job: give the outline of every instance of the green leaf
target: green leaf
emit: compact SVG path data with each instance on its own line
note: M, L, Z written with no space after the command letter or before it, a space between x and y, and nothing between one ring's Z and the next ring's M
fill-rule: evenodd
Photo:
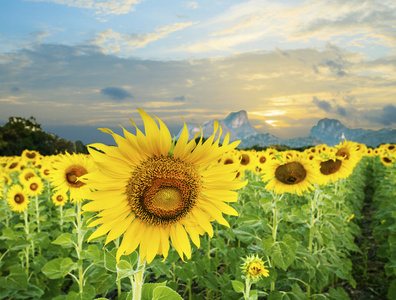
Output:
M48 278L53 279L62 278L63 276L61 270L61 264L63 260L63 258L57 258L48 262L42 269L42 271Z
M63 233L55 240L51 243L59 245L63 247L72 247L73 245L72 239L71 238L71 234L69 233Z
M287 294L286 292L284 292L274 291L270 293L268 297L268 300L290 300L290 298Z
M258 299L258 295L257 290L250 290L249 295L247 299L250 300L256 300Z
M271 249L274 244L274 241L272 236L268 235L262 239L262 247L265 253L268 255L271 253Z
M105 268L110 271L113 272L117 272L117 264L116 257L117 249L115 248L114 247L111 251L105 250L104 258Z
M393 279L389 287L387 295L388 299L396 299L396 279Z
M143 265L139 266L139 268L135 270L128 261L122 260L120 260L117 264L116 269L117 267L117 280L122 280L120 279L125 278L133 275L136 273L140 272L144 267Z
M13 240L15 239L15 235L12 229L10 228L4 228L2 231L2 235L0 236L0 240Z
M275 265L281 267L285 272L289 266L293 263L297 250L297 241L293 239L290 235L286 234L281 242L276 242L273 246L271 250L271 255L274 260Z
M89 245L87 250L82 250L81 253L81 258L84 260L88 259L94 261L100 261L102 258L102 253L103 253L99 248L98 250L98 245L94 244L95 245Z
M231 282L234 290L238 293L243 293L245 289L245 287L244 283L241 282L236 280L232 280Z
M91 285L86 284L83 288L83 292L82 293L78 293L73 291L69 292L67 296L66 295L66 300L81 300L94 299L95 295L96 295L95 288Z
M75 220L76 216L76 214L75 209L71 208L68 209L64 211L63 220L65 222L71 222Z
M11 266L10 273L7 277L6 284L7 284L7 288L11 289L22 290L26 290L27 288L28 282L26 272L23 268L17 265L12 267Z
M160 287L156 287L153 292L153 300L183 300L183 298L176 292L170 288L165 286L158 286Z
M165 286L166 282L161 282L163 283L149 283L143 284L142 289L142 295L141 293L142 298L140 299L145 300L152 300L153 296L153 292L155 288L163 286Z
M60 264L60 271L63 277L67 275L70 271L77 268L78 267L76 263L73 262L71 258L67 257L63 259Z
M346 300L351 298L349 296L342 287L337 287L337 289L335 289L331 287L329 290L329 293L332 300Z

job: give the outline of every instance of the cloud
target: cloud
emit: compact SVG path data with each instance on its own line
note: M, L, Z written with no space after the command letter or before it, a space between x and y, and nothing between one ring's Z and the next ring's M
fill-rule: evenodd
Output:
M382 110L378 110L370 111L368 117L372 120L383 125L390 126L391 126L396 123L396 107L392 104L390 104L383 107Z
M36 117L44 124L88 124L100 127L116 126L124 121L128 124L128 117L140 119L135 107L140 107L159 117L172 126L182 125L181 116L185 117L186 122L203 122L213 119L214 115L224 118L231 112L244 109L248 112L267 112L278 127L276 133L283 137L300 136L301 132L314 125L295 126L301 118L317 120L323 117L324 110L329 117L340 117L344 111L336 105L346 109L348 119L358 120L362 128L372 128L393 120L381 109L391 104L391 95L396 94L396 68L391 68L385 73L372 73L391 60L362 60L359 53L344 51L334 47L327 47L323 49L303 48L294 50L260 51L231 55L219 59L171 60L167 61L139 59L135 57L122 58L102 52L99 46L91 45L72 46L38 43L28 48L3 54L4 59L0 67L0 120L6 120L10 114ZM323 62L337 59L348 64L348 76L335 76ZM256 115L254 125L264 128L269 116ZM17 94L10 91L12 87L21 88ZM368 113L373 107L374 102L378 111ZM313 70L312 65L318 66L318 73ZM348 96L356 100L347 103ZM364 117L366 112L371 118Z
M179 47L181 51L205 52L212 51L244 51L244 44L258 48L270 50L267 45L278 46L287 43L298 43L304 47L309 43L316 45L325 41L355 47L366 48L374 45L394 48L396 44L396 36L394 28L394 21L396 17L396 5L391 1L382 2L353 0L345 2L337 1L314 1L308 0L287 2L264 0L251 0L233 5L210 19L201 22L200 28L204 28L208 35L199 35L200 38Z
M74 7L92 10L99 15L110 15L114 14L115 15L126 14L135 10L135 6L143 0L105 0L107 1L99 0L83 0L85 1L77 0L26 0L33 2L52 2L58 4Z
M177 101L185 101L185 96L178 96L180 97L176 97L172 100Z
M179 31L187 27L194 25L199 22L187 22L185 23L176 23L158 28L154 32L150 33L140 34L130 33L122 34L115 31L111 29L107 29L103 31L96 34L95 38L88 41L90 44L99 45L104 48L106 52L112 53L117 52L125 48L130 51L136 49L140 48L144 48L147 44L155 41L161 39L165 38L174 32Z
M100 90L103 95L109 96L112 99L116 101L121 101L127 98L132 98L133 96L129 92L122 88L116 87L107 87Z
M15 86L10 89L10 90L12 93L16 93L21 91L21 89L19 87Z
M326 112L329 112L332 108L331 104L327 101L323 100L319 100L315 95L312 102L317 105L317 107Z
M341 106L337 106L337 113L342 116L346 116L347 114L346 110L345 108Z
M198 9L200 7L198 3L195 1L188 1L186 5L188 8L193 9Z
M44 30L40 31L36 31L31 33L32 36L37 39L41 39L48 36L51 36L51 33L47 30Z
M149 43L166 37L170 34L174 32L178 31L198 23L199 22L188 22L184 23L175 23L171 25L164 26L157 29L153 33L139 34L130 34L124 35L124 39L123 44L129 46L130 49L135 49L145 47Z

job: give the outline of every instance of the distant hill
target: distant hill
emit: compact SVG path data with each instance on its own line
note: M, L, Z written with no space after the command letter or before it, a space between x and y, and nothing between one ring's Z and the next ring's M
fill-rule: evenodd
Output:
M0 126L0 156L19 156L25 149L38 151L41 155L50 155L68 152L71 153L88 153L87 149L81 141L72 142L66 139L60 138L53 134L44 132L41 127L41 125L37 123L34 117L27 119L19 117L10 117L8 122L2 126Z
M295 148L325 144L332 146L336 145L345 139L365 144L368 146L375 147L382 143L396 143L396 130L387 128L376 131L372 130L358 129L350 129L345 126L338 120L325 118L318 121L317 125L313 126L308 136L290 139L282 139L268 133L262 133L258 131L250 125L246 111L242 110L238 112L232 112L223 120L218 120L224 132L230 132L230 141L241 140L238 148L247 148L257 146L283 145ZM204 122L201 126L203 131L203 135L206 139L213 134L213 125L215 120ZM199 125L194 125L188 124L189 136L191 139L195 134L201 130Z

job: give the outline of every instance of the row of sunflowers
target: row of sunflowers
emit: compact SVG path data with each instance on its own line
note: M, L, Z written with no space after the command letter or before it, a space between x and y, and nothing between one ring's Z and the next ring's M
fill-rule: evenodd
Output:
M136 135L124 130L124 138L107 129L101 130L112 135L117 145L92 144L89 148L90 155L68 154L43 157L38 152L26 150L19 157L4 157L0 158L3 199L9 203L2 211L1 262L2 281L0 297L18 299L40 298L45 299L158 299L225 299L254 299L265 297L277 299L286 295L308 300L320 296L330 299L345 297L345 291L336 284L339 279L354 285L350 255L359 251L353 243L354 236L359 235L359 228L351 220L359 214L364 197L362 193L366 180L365 169L369 163L394 169L395 145L388 144L372 149L360 144L345 141L334 148L323 145L312 147L304 151L252 151L236 150L237 142L229 143L228 134L221 143L215 136L221 129L216 123L214 134L206 141L189 140L186 125L177 142L173 141L165 124L140 110L145 127L145 135L136 126Z

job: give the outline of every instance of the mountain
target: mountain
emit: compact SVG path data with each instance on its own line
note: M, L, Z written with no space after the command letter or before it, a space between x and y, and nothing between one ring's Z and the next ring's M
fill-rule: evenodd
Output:
M223 120L218 121L223 130L223 137L227 131L230 135L230 141L241 140L238 148L245 148L252 147L256 145L261 146L268 146L277 144L288 146L294 148L324 144L331 146L337 145L345 139L349 141L353 141L365 144L368 146L375 147L382 143L396 143L396 129L385 128L377 131L361 129L350 129L345 126L338 120L325 118L318 121L317 125L313 126L308 136L290 139L282 139L267 133L262 133L258 131L250 125L246 111L242 110L238 112L232 112ZM206 139L213 134L214 120L204 122L201 126L203 131L203 135ZM201 130L199 125L187 125L189 132L189 137L192 138L195 134Z
M248 138L255 135L262 134L249 124L248 116L246 111L242 110L238 112L231 113L223 120L218 120L221 127L222 127L223 133L229 132L230 136L230 141L240 140ZM203 130L203 136L208 137L213 134L214 126L214 120L204 122L201 126ZM201 130L199 125L192 126L188 124L189 134L190 138L194 136L198 132Z

